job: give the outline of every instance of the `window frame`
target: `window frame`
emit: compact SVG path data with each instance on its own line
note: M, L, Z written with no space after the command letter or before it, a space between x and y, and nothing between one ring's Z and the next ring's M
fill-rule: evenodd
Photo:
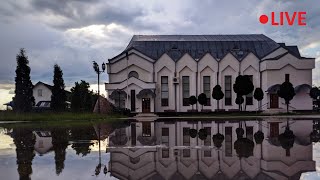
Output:
M206 94L207 98L206 104L203 106L211 106L211 97L210 99L211 95L211 76L203 76L203 93ZM208 87L208 89L206 89L206 84ZM208 80L205 80L206 79ZM207 81L209 82L206 82Z
M169 106L169 101L168 103L169 99L169 80L168 76L161 76L161 105L162 107L166 107ZM167 96L167 98L163 98L164 94L163 96L163 93L167 93L168 98ZM167 90L164 90L164 86L166 85L167 86ZM166 82L163 81L166 79Z
M232 76L230 75L225 75L224 79L225 89L225 98L224 96L225 102L225 106L232 106ZM230 81L231 82L227 82L227 78L231 78L230 79ZM230 97L227 97L227 96L230 92ZM228 86L228 90L227 88ZM229 81L229 79L228 80Z
M182 101L183 106L190 106L189 100L190 94L190 77L188 76L182 76L182 95L183 103ZM185 93L189 95L186 95L189 97L185 97ZM187 85L187 89L186 87Z

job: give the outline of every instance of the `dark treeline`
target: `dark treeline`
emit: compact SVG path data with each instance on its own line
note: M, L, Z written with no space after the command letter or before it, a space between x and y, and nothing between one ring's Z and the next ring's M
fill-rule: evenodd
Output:
M82 111L87 112L92 112L96 101L98 97L98 95L92 91L89 90L90 86L88 82L81 80L80 82L76 82L74 88L73 86L71 90L71 94L67 94L65 90L65 85L63 77L63 71L59 65L55 64L53 68L53 83L51 101L51 110L58 112L62 112L68 110L68 106L67 101L71 101L71 111L78 112ZM33 86L30 75L31 69L29 66L29 62L28 57L24 49L20 49L19 53L16 57L17 65L16 69L15 86L15 96L13 99L13 110L18 113L31 112L35 104L35 100L33 96Z

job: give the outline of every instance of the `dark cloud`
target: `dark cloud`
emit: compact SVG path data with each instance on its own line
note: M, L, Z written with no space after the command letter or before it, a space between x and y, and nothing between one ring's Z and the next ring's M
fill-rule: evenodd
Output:
M278 42L285 42L289 44L298 45L303 54L312 57L320 57L320 14L317 1L257 0L243 0L239 1L229 0L222 1L218 0L187 0L180 0L167 2L161 1L139 0L49 0L27 0L19 1L3 0L0 7L0 64L0 84L13 84L15 75L16 55L21 47L25 48L30 61L31 77L34 83L38 81L52 82L53 66L56 62L63 70L66 86L73 86L74 82L82 79L92 83L96 83L96 75L92 69L92 59L100 63L116 55L124 49L131 38L133 34L217 34L262 33L272 38ZM275 27L260 24L258 20L261 14L269 14L273 11L307 11L307 27L301 27L293 26ZM314 82L319 82L318 70L314 70ZM107 81L108 77L104 75L101 81ZM315 66L319 67L319 60Z

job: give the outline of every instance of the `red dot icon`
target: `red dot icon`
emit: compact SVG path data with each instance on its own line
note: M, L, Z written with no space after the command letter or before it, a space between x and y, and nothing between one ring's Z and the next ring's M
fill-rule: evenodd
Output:
M260 21L260 23L265 24L268 22L268 16L266 15L261 15L259 19Z

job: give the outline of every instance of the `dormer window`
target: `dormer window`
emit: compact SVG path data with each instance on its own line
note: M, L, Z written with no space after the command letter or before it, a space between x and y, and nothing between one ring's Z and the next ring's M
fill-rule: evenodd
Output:
M132 71L128 74L128 78L133 77L137 78L138 79L139 79L139 75L136 71Z

